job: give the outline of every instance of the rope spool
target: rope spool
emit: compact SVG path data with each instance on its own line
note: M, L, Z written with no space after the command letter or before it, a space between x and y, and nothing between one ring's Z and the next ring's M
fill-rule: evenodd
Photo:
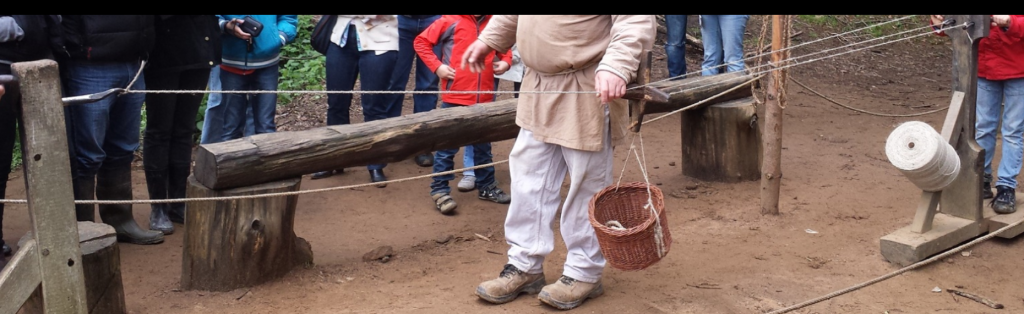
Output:
M925 192L935 192L940 191L949 185L957 176L960 170L960 159L955 150L936 130L926 123L918 121L912 121L901 124L888 137L885 148L888 159L898 169L913 183Z

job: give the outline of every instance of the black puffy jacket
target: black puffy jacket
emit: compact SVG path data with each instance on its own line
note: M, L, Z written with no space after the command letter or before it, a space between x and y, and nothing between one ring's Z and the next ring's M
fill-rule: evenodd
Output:
M148 59L155 42L154 23L155 15L62 15L63 36L66 52L71 60L102 61L131 62Z
M1 16L11 16L23 31L25 36L19 41L0 42L0 60L14 63L44 59L53 59L55 51L62 51L59 15L0 15Z
M156 17L155 26L156 42L147 66L147 72L179 71L204 68L208 69L214 65L221 64L221 33L216 15L161 15Z

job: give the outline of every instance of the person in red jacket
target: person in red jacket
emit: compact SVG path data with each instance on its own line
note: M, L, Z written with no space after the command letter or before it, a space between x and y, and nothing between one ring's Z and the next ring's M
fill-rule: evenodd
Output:
M1024 83L1024 15L991 15L990 36L981 39L978 48L978 73L976 111L976 140L985 150L984 186L983 190L984 198L994 198L990 204L995 212L1003 215L1015 212L1015 191L1024 153ZM991 190L993 153L995 149L996 129L1002 119L1001 131L1002 135L1002 154L996 184L997 193L993 194ZM946 36L939 27L943 22L942 15L932 15L931 24L939 35Z
M445 15L433 23L415 39L414 46L418 56L430 70L437 74L440 80L439 89L443 91L494 91L494 73L503 73L510 68L511 54L507 52L488 55L487 70L477 73L454 70L460 67L460 57L464 52L477 38L489 21L491 15ZM510 196L497 187L493 167L474 169L478 191L478 198L504 204L511 202ZM450 188L448 182L454 179L454 174L434 176L430 193L438 210L443 214L451 214L458 205L450 196ZM441 108L473 105L494 100L494 94L474 93L448 93L442 95ZM433 172L438 173L452 170L454 157L459 148L438 150L434 157ZM491 143L472 144L474 165L492 163ZM434 53L434 46L442 46L441 59ZM500 61L493 61L496 54Z

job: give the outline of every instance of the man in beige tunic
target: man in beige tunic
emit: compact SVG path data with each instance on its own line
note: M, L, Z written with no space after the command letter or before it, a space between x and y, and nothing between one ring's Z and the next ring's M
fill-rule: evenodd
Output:
M656 21L654 15L495 15L488 26L463 56L463 66L474 72L479 72L484 63L482 59L491 50L506 51L516 43L525 69L517 111L516 124L522 127L509 157L512 201L505 222L506 240L509 245L508 261L498 278L481 283L477 290L478 297L493 303L507 303L522 293L539 293L539 300L560 309L573 309L586 300L603 294L601 277L605 262L588 215L588 203L595 194L613 183L612 145L621 142L627 132L628 108L622 98L626 84L635 78L642 50L651 48L656 34ZM562 211L560 229L568 251L561 278L547 286L542 267L544 259L554 248L553 222L559 209L561 185L568 171L571 182ZM594 93L534 94L530 91L594 91Z

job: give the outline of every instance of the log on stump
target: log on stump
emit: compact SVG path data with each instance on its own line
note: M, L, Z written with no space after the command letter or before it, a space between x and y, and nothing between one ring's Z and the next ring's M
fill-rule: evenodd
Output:
M229 291L237 288L254 286L283 276L296 265L312 265L312 252L308 243L294 234L294 215L298 199L297 195L223 201L187 203L181 279L180 286L184 290ZM200 183L191 175L186 197L194 198L250 195L296 191L300 189L301 178L293 178L247 187L224 190L211 190Z
M119 248L117 244L115 230L110 225L92 222L78 222L78 230L84 275L88 313L127 313L124 296L120 267ZM38 287L18 313L27 314L44 313L42 295L42 291ZM19 241L19 246L32 237L31 231Z
M711 105L700 109L681 112L682 171L685 175L705 181L734 182L756 180L760 178L761 154L761 141L760 132L757 122L756 108L753 97L749 97Z
M397 162L422 153L465 146L470 144L508 140L518 135L519 128L515 123L517 98L471 106L460 106L363 123L331 126L301 131L267 133L219 143L201 145L196 154L194 174L202 185L215 190L248 186L323 171L379 163ZM747 82L753 77L739 72L661 82L650 84L670 94L669 104L647 103L644 113L665 112L685 107ZM742 87L715 100L720 101L751 96L750 88Z

